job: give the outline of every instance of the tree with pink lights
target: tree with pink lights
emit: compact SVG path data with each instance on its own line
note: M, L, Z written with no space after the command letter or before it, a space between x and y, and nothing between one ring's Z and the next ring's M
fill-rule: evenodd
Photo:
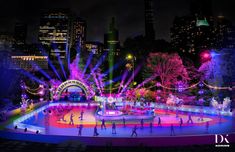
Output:
M181 59L178 54L174 53L170 54L171 53L163 53L157 52L159 53L150 53L148 58L147 59L146 74L149 75L155 75L158 79L163 87L163 96L165 100L166 90L164 87L174 87L176 86L178 81L188 82L190 80L187 70L183 64L182 60Z
M133 89L129 90L127 90L126 93L127 99L131 101L135 101L136 99L136 91Z

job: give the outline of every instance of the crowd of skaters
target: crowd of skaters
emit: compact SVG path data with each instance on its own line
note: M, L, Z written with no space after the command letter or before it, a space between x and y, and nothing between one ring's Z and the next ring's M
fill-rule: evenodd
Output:
M131 137L137 136L137 129L138 129L137 125L134 125L133 129L132 127ZM170 124L170 134L171 136L175 136L174 124ZM71 112L69 122L68 124L70 125L74 125L74 114L72 113ZM192 114L190 113L188 113L188 119L186 125L191 123L192 124L194 123L192 118ZM107 120L103 119L101 121L101 130L105 129L106 131L106 121ZM114 122L112 122L112 134L117 134L116 127L116 123ZM81 123L78 127L77 125L78 131L78 135L81 136L82 134L83 125ZM178 116L178 112L176 115L176 117L179 117L179 125L177 126L182 127L184 123L183 121L183 118ZM93 134L95 136L99 136L98 130L97 126L99 125L96 123ZM153 126L153 121L150 121L149 124L150 134L151 132L152 134L154 125ZM157 121L157 126L162 126L162 121L160 116L158 116ZM82 121L83 120L84 112L85 111L81 110L80 114L81 115L77 118ZM144 129L144 119L141 119L140 122L140 129ZM209 122L206 122L205 125L206 129L206 133L208 133L209 127ZM123 127L126 127L126 120L124 116L122 120L123 124ZM200 116L198 119L198 121L203 121L203 114L200 114ZM63 119L64 121L64 118Z

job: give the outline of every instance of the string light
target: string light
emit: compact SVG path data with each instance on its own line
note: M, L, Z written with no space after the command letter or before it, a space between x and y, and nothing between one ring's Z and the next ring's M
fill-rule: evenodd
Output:
M198 84L201 88L203 86L200 84L203 84L209 88L219 90L230 90L231 92L232 88L233 87L224 87L214 86L207 84L203 81L201 82L203 83L200 83L201 81L198 82L188 87L182 88L182 87L179 89L185 90L193 88L197 86ZM171 90L178 90L178 88L172 88L165 86L161 84L159 85L157 86L159 86L166 89ZM147 88L148 89L152 88L158 85L156 85L156 84Z
M231 92L232 88L233 87L223 87L213 86L208 84L207 85L204 81L203 84L212 89L221 90L230 90Z

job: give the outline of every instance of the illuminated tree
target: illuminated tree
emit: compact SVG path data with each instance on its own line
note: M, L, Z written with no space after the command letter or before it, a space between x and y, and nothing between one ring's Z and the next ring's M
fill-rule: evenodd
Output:
M166 53L162 53L158 52L160 53L150 53L148 58L147 59L146 71L145 75L149 77L153 75L160 81L161 85L165 87L174 87L176 86L178 81L187 82L190 80L187 70L183 64L182 60L181 59L178 54L174 53L172 54ZM166 90L163 87L163 94L165 98L165 96Z
M224 86L229 87L233 86L235 74L235 62L234 64L235 56L235 50L224 49L219 51L214 51L210 52L211 56L211 59L206 62L202 63L198 71L202 73L202 75L201 79L206 82L213 86ZM214 88L215 89L211 89L213 96L219 96L220 100L222 100L222 98L228 96L232 96L232 91L228 90L221 90Z

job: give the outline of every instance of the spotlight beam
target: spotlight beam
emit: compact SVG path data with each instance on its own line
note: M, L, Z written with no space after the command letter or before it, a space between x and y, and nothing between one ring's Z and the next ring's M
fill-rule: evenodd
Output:
M158 76L156 75L154 75L146 79L135 88L136 89L141 88L139 87L145 86L143 85L154 79Z
M51 80L52 79L50 75L46 73L43 69L40 69L42 68L35 63L36 62L31 62L32 67L33 66L42 74L48 79Z
M48 85L43 81L39 79L30 73L22 69L20 72L24 75L33 80L39 83L40 84L42 84L46 86Z
M104 85L105 86L112 84L120 80L121 80L122 77L120 76L116 77L114 79L110 81L110 80L105 82Z
M58 60L60 64L60 66L62 70L63 74L65 78L66 80L67 78L67 76L65 71L64 68L63 64L60 58L60 56L57 56Z
M122 85L123 85L124 82L127 76L128 72L127 68L124 72L124 74L122 76L121 82L119 87L118 90L118 94L120 90Z
M48 63L50 67L51 67L53 71L59 79L61 82L62 80L57 71L53 64L51 62L49 58L48 59ZM42 47L41 44L39 47L41 51L44 56L48 56L49 57L48 55Z
M89 79L92 73L94 73L99 67L103 62L107 55L107 52L105 52L104 55L101 56L98 61L94 68L91 70L91 74L90 73L86 79L87 81Z
M90 64L93 57L93 55L92 51L89 55L89 57L84 68L82 75L83 78L84 76L84 75L87 69Z
M119 62L118 62L112 67L105 71L104 74L107 75L111 72L116 69L124 63L124 60L119 60Z
M131 76L127 82L122 89L120 93L122 93L129 85L133 79L135 77ZM134 76L140 71L141 65L139 65L134 71Z

